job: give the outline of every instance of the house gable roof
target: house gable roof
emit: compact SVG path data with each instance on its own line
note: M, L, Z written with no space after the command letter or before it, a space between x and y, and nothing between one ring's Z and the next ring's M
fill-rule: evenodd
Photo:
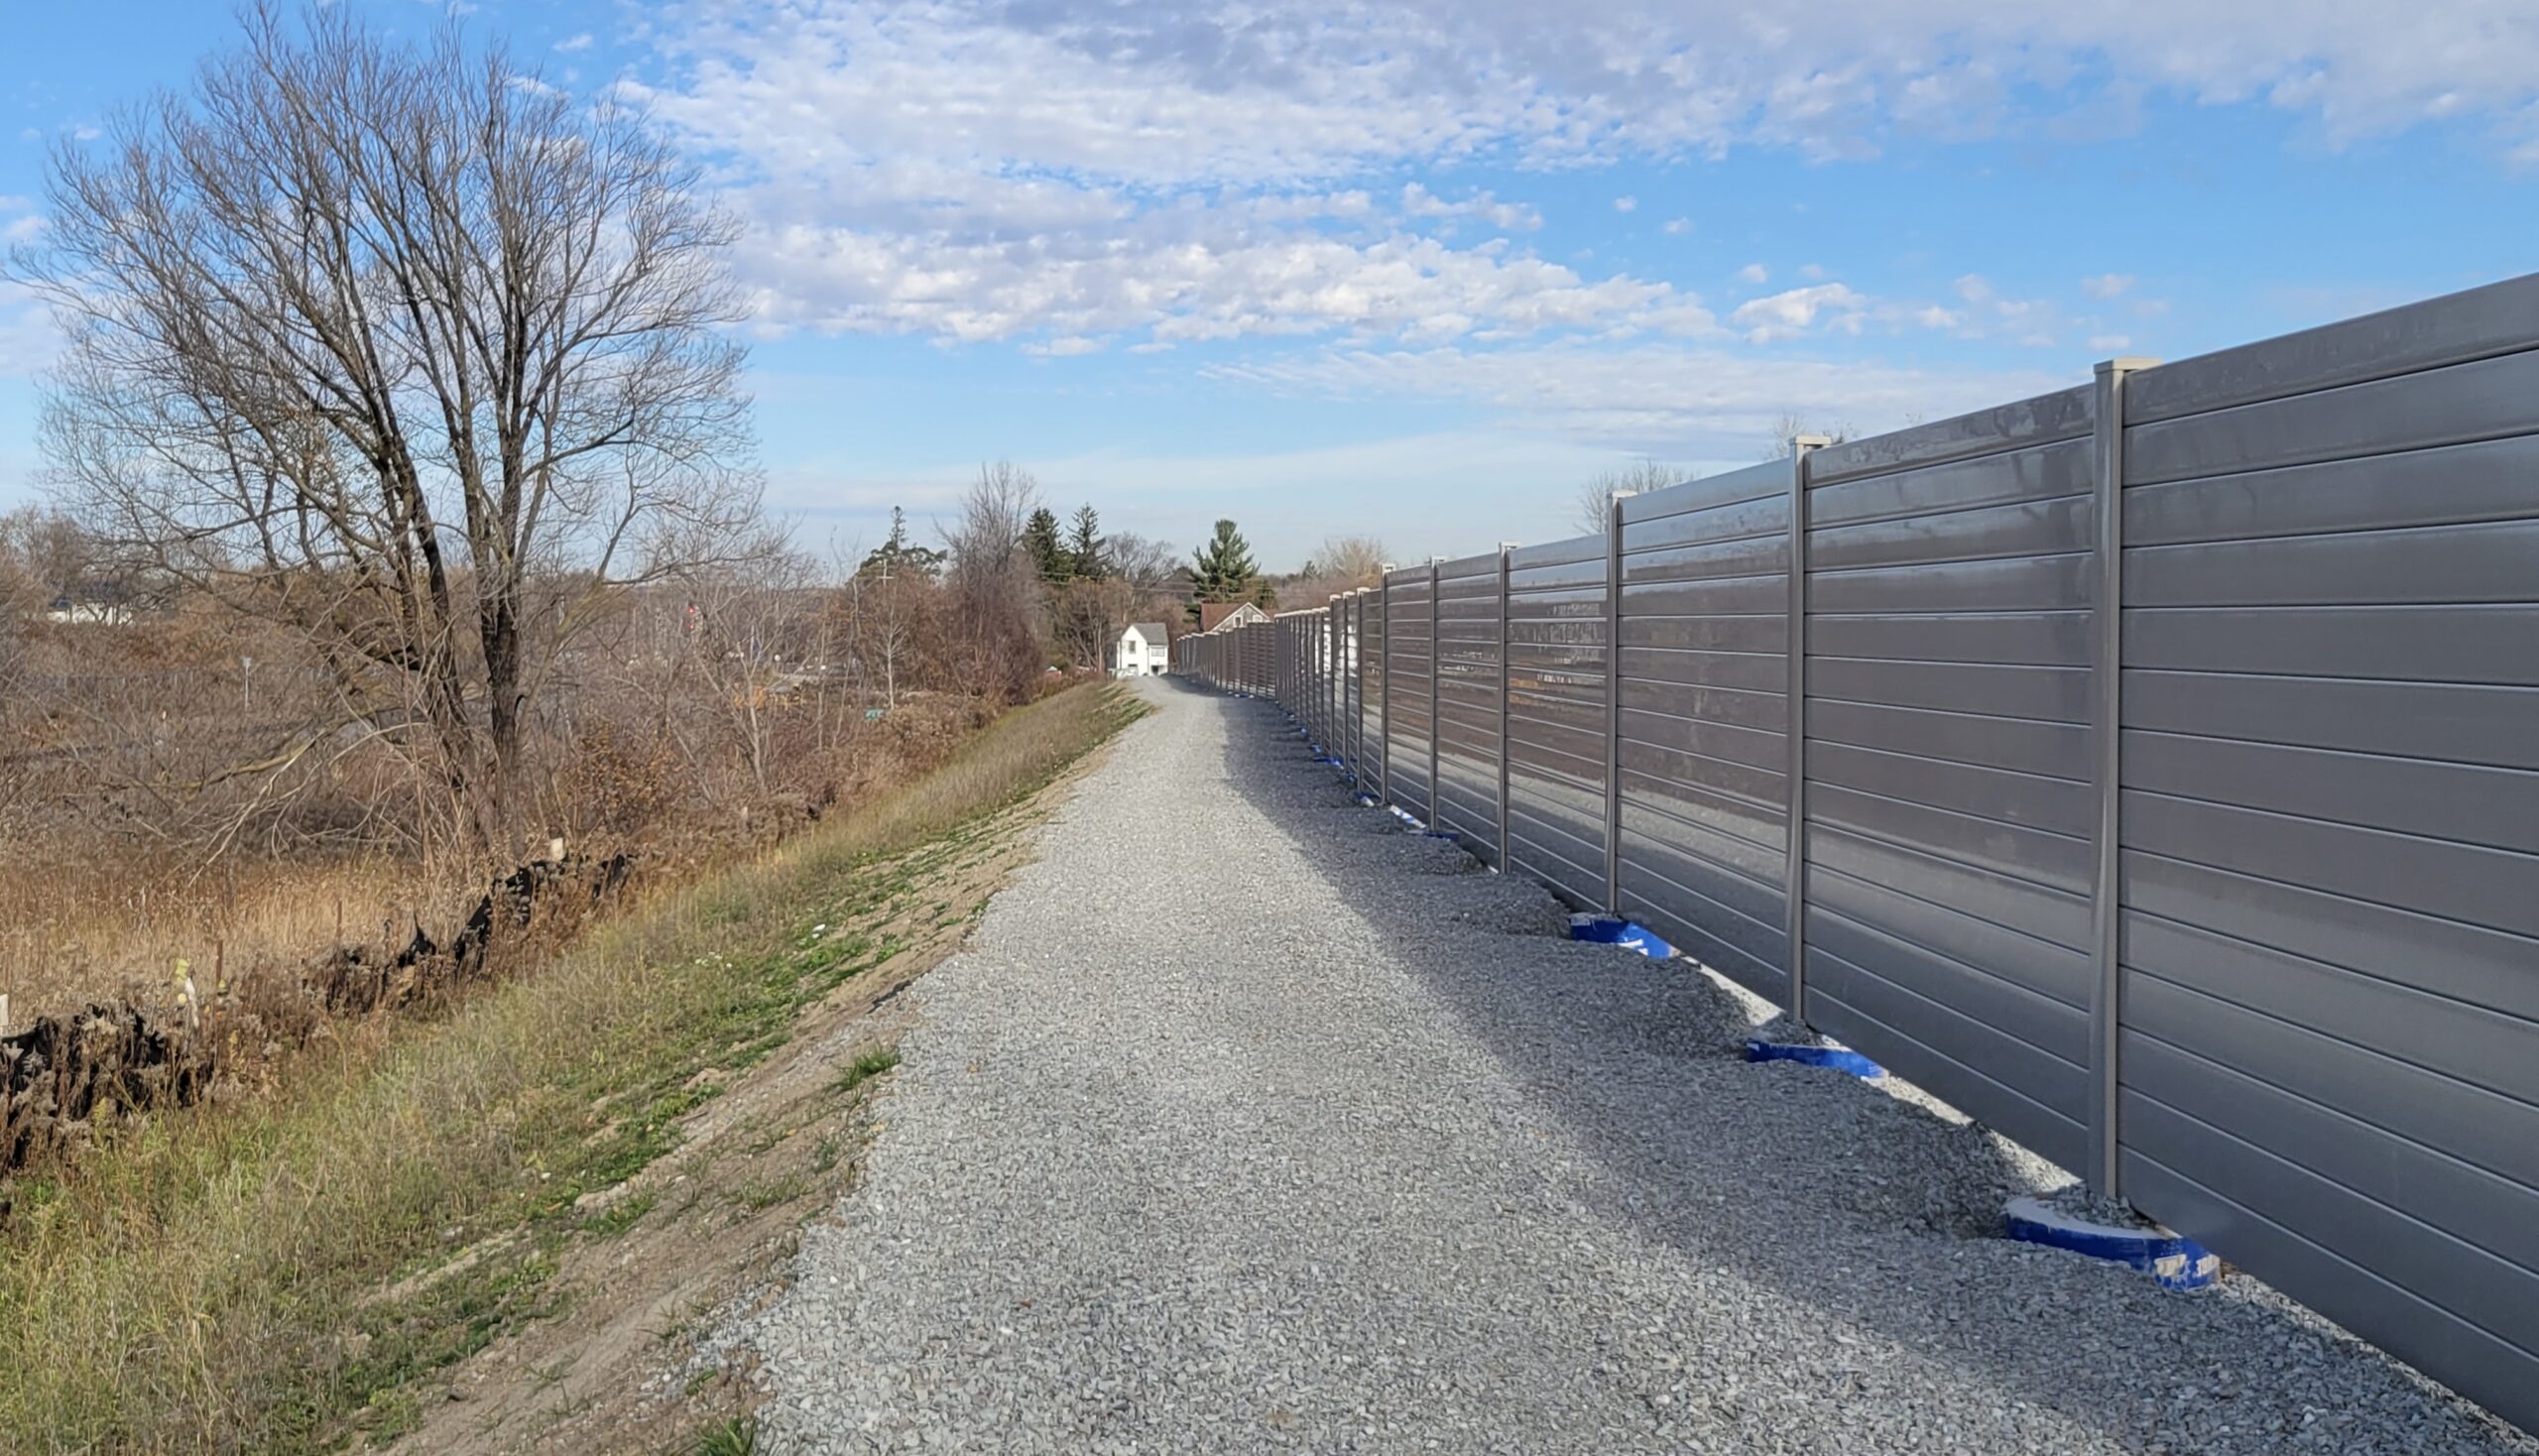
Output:
M1128 630L1138 633L1150 646L1169 646L1168 628L1161 622L1132 623Z
M1200 628L1203 633L1216 631L1231 620L1239 618L1248 610L1257 618L1266 620L1267 616L1255 602L1200 603Z

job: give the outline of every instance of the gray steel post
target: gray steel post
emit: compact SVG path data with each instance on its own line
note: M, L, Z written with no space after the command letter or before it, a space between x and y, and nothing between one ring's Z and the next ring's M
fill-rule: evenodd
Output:
M1512 543L1501 543L1499 550L1498 616L1499 644L1498 794L1497 799L1498 822L1497 867L1504 874L1509 867L1511 760L1510 727L1510 686L1511 678L1510 619Z
M2125 375L2157 362L2141 358L2118 358L2096 365L2093 421L2096 523L2092 603L2095 622L2093 739L2098 796L2092 916L2095 967L2091 1007L2090 1185L2103 1197L2121 1198L2118 1120L2120 1004L2120 787L2123 535L2123 386Z
M1811 454L1832 442L1823 435L1798 435L1791 438L1786 639L1786 735L1787 769L1785 777L1786 853L1784 925L1785 935L1786 1013L1794 1024L1805 1025L1805 848L1806 784L1805 737L1808 496Z
M1440 557L1432 556L1429 561L1429 632L1428 752L1428 807L1424 819L1431 830L1438 828L1441 718L1439 699L1439 620Z
M1609 494L1606 525L1606 623L1607 688L1605 790L1606 910L1610 914L1620 915L1621 820L1621 653L1620 640L1623 545L1623 492Z
M1394 641L1390 611L1390 576L1393 567L1387 561L1381 567L1383 574L1379 589L1379 619L1382 641L1378 655L1381 680L1380 703L1381 716L1379 738L1381 761L1377 795L1381 805L1390 806L1392 757L1390 744L1393 715L1390 709L1390 686L1392 679L1391 650Z

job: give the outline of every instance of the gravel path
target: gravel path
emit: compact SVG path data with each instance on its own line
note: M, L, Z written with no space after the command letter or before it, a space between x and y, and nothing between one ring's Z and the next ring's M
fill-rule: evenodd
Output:
M836 1217L809 1229L789 1292L728 1333L761 1358L763 1450L1761 1452L2539 1452L2246 1278L2182 1296L2116 1268L1982 1237L2007 1195L2038 1186L2043 1170L1985 1133L1839 1074L1736 1059L1750 1010L1698 971L1556 938L1557 907L1351 799L1267 706L1153 682L1159 713L1136 726L1045 832L1039 861L994 902L970 948L928 978L863 1182Z

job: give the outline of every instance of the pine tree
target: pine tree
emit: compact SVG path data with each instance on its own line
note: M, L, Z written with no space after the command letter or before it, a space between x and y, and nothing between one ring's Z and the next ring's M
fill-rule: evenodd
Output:
M868 554L860 564L856 573L859 578L882 577L889 578L911 577L933 578L939 573L946 553L939 549L909 546L904 510L893 507L891 533L885 544Z
M1102 552L1103 541L1098 529L1098 516L1094 508L1086 503L1075 513L1068 547L1072 560L1072 574L1079 579L1100 579L1107 574Z
M1062 585L1074 575L1072 558L1060 542L1058 523L1053 513L1044 506L1030 513L1024 530L1022 544L1042 581L1051 585Z
M1193 618L1198 617L1198 604L1256 600L1267 590L1248 545L1232 520L1217 521L1213 538L1197 549L1193 570Z

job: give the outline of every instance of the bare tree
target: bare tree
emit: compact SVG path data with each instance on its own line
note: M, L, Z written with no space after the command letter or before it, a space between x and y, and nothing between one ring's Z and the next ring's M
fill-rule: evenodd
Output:
M313 8L295 24L265 5L246 14L244 46L205 64L191 89L121 113L95 150L64 143L53 152L49 230L9 270L52 304L69 345L46 400L44 433L54 480L114 548L229 605L302 632L337 683L343 722L416 727L474 842L506 848L516 832L533 704L559 643L615 590L714 559L758 506L738 349L720 330L741 311L722 262L737 225L696 198L696 176L641 117L615 101L581 104L449 26L420 49L379 35L350 7Z
M1384 563L1389 559L1384 544L1374 537L1359 535L1327 537L1313 554L1309 572L1357 585L1371 585L1381 575Z
M984 466L961 500L959 517L943 535L950 559L946 581L952 618L952 643L961 678L972 690L1021 699L1042 667L1036 620L1039 595L1038 571L1022 545L1025 526L1040 502L1038 485L1030 473L1007 460Z
M1605 470L1576 487L1573 499L1573 520L1584 535L1603 535L1609 527L1612 498L1646 493L1679 484L1694 477L1693 471L1643 458L1627 467Z

